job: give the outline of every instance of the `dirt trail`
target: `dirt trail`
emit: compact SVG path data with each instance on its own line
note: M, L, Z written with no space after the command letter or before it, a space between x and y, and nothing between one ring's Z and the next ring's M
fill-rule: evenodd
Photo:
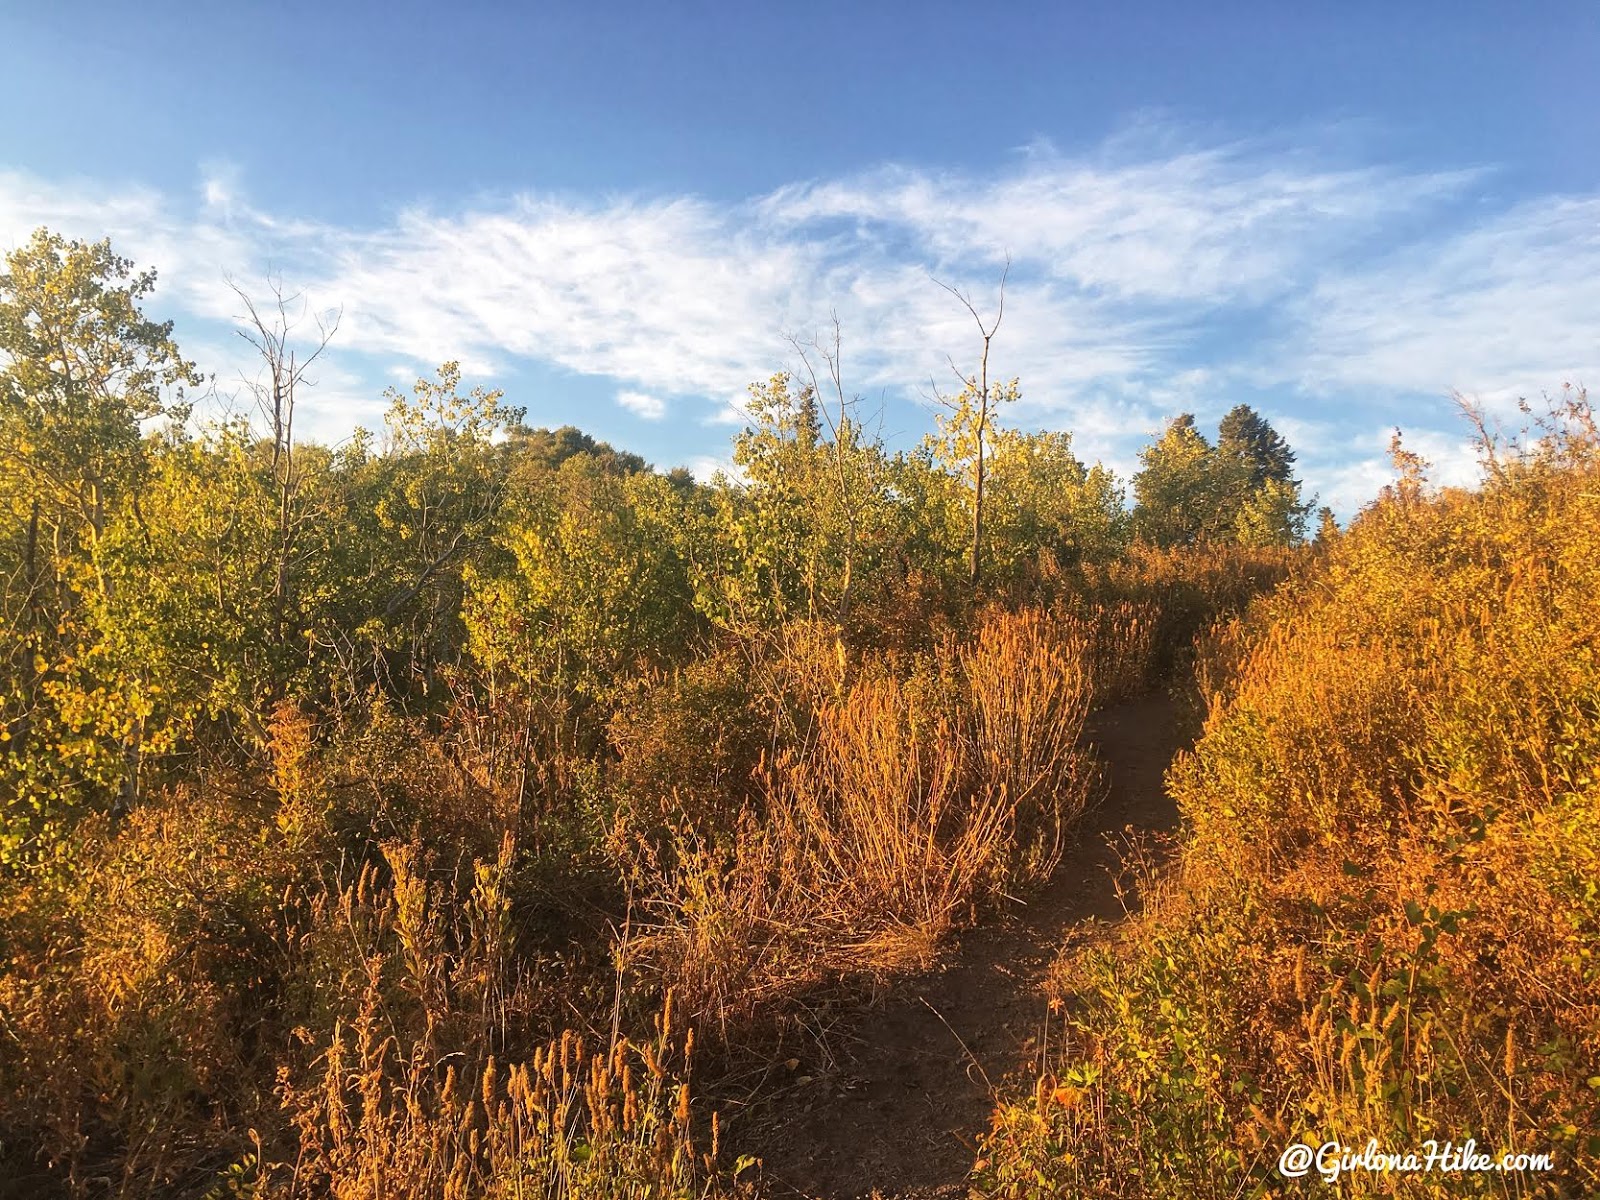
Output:
M1046 1008L1039 985L1072 926L1090 919L1114 920L1124 915L1108 868L1115 860L1105 838L1130 826L1143 830L1169 830L1176 824L1176 812L1162 790L1162 774L1179 744L1173 703L1161 695L1113 705L1090 719L1088 736L1097 749L1108 786L1101 803L1086 816L1050 884L1004 924L971 930L946 969L903 982L883 1004L864 1011L834 1034L836 1060L827 1070L807 1064L795 1073L811 1081L790 1088L774 1105L783 1115L740 1138L740 1148L761 1156L773 1196L844 1200L874 1193L900 1200L943 1200L964 1196L977 1135L986 1130L992 1107L991 1087L1033 1062Z

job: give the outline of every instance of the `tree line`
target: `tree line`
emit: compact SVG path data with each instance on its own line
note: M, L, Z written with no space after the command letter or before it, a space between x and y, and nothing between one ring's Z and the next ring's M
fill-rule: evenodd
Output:
M864 643L976 599L1024 596L1060 578L1116 560L1132 546L1291 545L1303 541L1307 514L1290 447L1261 415L1241 404L1224 416L1213 442L1184 414L1142 451L1129 494L1112 470L1077 457L1069 433L1008 428L994 418L1021 386L990 379L986 324L982 368L937 413L933 431L912 449L892 450L871 429L842 383L837 328L831 346L799 347L802 367L752 385L731 471L703 484L568 428L538 429L497 390L465 387L454 362L405 393L391 389L381 434L362 430L333 448L294 437L295 405L331 329L297 349L293 301L246 307L243 333L261 356L263 373L244 395L257 409L196 421L194 398L205 382L164 323L144 313L157 279L111 250L41 230L7 258L0 286L0 730L7 749L0 767L0 862L11 868L51 858L79 813L128 811L152 782L179 777L200 761L245 760L265 744L267 714L288 698L335 709L377 692L424 710L461 688L601 709L622 679L682 660L686 650L716 632L773 630L796 618L827 618Z

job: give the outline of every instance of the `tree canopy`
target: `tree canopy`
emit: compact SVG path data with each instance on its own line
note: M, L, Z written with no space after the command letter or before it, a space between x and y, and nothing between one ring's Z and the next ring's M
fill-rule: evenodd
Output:
M1133 523L1138 535L1160 546L1185 546L1208 542L1235 541L1252 545L1294 545L1303 540L1309 505L1301 501L1300 482L1291 476L1295 457L1287 443L1262 416L1246 405L1235 406L1222 419L1214 446L1200 431L1193 415L1185 413L1171 421L1160 437L1140 452L1141 467L1132 480L1135 502Z

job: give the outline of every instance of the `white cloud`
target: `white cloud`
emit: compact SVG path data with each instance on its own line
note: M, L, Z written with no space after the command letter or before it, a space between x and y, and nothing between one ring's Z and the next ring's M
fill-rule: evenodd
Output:
M743 474L730 458L708 455L698 455L689 458L681 464L687 469L698 482L709 483L719 475L724 475L731 479L743 481Z
M993 264L1007 255L1040 263L1047 275L1096 294L1159 301L1256 299L1282 291L1307 264L1393 216L1455 193L1474 177L1471 172L1410 174L1378 168L1339 170L1266 162L1250 146L1239 145L1137 161L1069 160L1046 150L1033 154L1022 171L997 178L931 174L892 166L851 180L788 186L762 201L762 215L781 227L842 220L911 231L939 262L961 262L976 255Z
M1300 340L1285 351L1312 389L1332 386L1445 395L1457 390L1501 407L1519 395L1535 396L1565 383L1600 379L1600 196L1544 198L1526 201L1475 226L1444 233L1361 270L1332 270L1299 302Z
M645 393L626 389L618 392L616 402L623 408L646 420L658 421L664 418L667 410L665 402L659 398Z
M109 186L85 180L57 183L15 170L0 170L0 246L8 250L22 246L37 227L46 226L65 235L90 240L110 234L117 243L136 240L146 245L159 234L172 228L165 214L166 203L161 194L148 187L133 184Z
M236 206L241 203L242 191L242 173L237 165L226 161L215 161L202 165L201 196L205 210L225 221L231 218Z
M1345 443L1356 456L1320 461L1313 459L1302 464L1317 484L1317 502L1331 508L1346 520L1398 478L1388 450L1394 426L1368 430ZM1464 437L1426 429L1402 428L1402 445L1408 450L1419 454L1430 464L1427 474L1431 484L1442 487L1472 487L1482 479L1479 461L1473 444Z
M892 166L842 179L804 181L734 204L677 195L584 202L532 194L445 210L417 206L376 227L338 227L253 208L237 170L224 163L204 167L199 186L170 196L148 187L0 172L0 247L17 245L40 223L77 237L111 236L120 253L161 269L159 304L203 323L184 343L226 382L249 370L248 352L225 333L242 308L229 277L258 294L270 274L301 290L311 312L342 308L343 321L301 428L330 440L378 417L388 370L409 376L455 358L470 375L492 377L525 360L610 381L618 404L648 421L687 411L719 446L738 423L746 384L794 361L786 334L806 339L836 312L844 330L844 386L858 393L912 399L974 367L980 342L971 317L933 278L964 288L981 312L993 314L1005 255L1013 260L990 375L1023 379L1017 423L1071 428L1080 454L1128 470L1138 443L1176 411L1219 412L1236 381L1294 396L1280 426L1302 452L1308 483L1341 496L1373 482L1372 447L1347 432L1379 405L1427 405L1394 414L1398 424L1438 426L1453 387L1494 400L1600 376L1600 196L1549 197L1461 215L1480 173L1329 165L1255 143L1186 148L1144 137L1071 158L1040 146L993 176ZM1355 415L1349 397L1371 398Z

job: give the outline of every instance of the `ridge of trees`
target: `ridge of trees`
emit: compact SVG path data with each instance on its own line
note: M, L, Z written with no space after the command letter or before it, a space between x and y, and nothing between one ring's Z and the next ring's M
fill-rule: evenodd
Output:
M333 449L294 438L295 404L337 321L299 345L294 296L245 306L243 335L261 356L262 376L251 384L265 430L240 415L193 428L188 393L203 381L162 323L142 312L157 280L110 250L40 230L0 275L0 521L0 636L6 862L37 856L79 811L136 804L144 780L195 754L249 756L266 742L262 715L284 698L311 697L336 711L374 687L424 703L469 666L493 684L582 704L600 701L624 666L669 665L709 632L770 630L795 617L823 617L870 641L889 612L915 615L1039 585L1040 573L1110 563L1137 540L1168 548L1208 540L1290 545L1303 540L1305 517L1291 449L1262 416L1242 405L1227 413L1213 446L1184 415L1142 453L1131 512L1115 474L1077 458L1070 434L1000 426L994 412L1021 390L987 378L994 331L963 298L984 336L983 365L918 447L894 452L866 426L842 381L841 339L796 343L804 379L785 371L749 388L748 424L734 441L734 474L699 485L682 469L666 473L575 428L537 429L495 389L463 390L457 363L403 393L390 388L381 440L364 431Z

